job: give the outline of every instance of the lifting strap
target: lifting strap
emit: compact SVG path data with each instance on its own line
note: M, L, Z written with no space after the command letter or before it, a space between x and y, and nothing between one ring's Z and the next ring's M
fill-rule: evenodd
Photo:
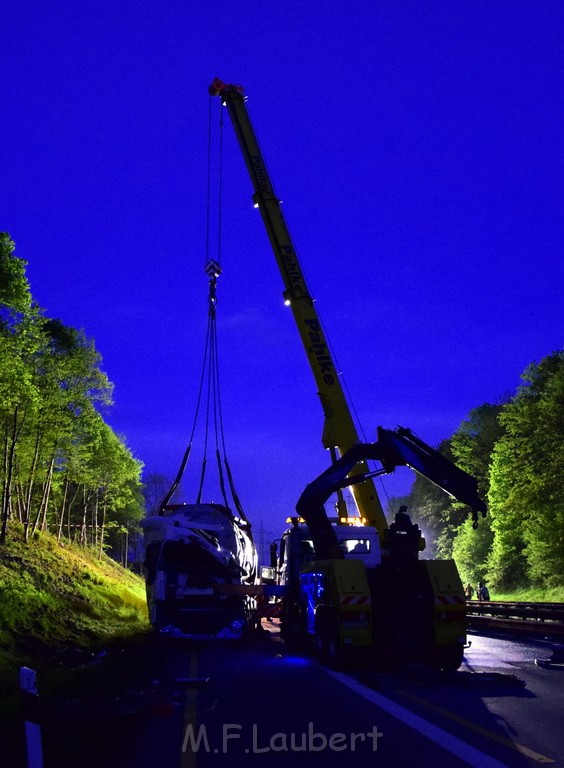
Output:
M224 432L219 373L216 318L217 298L217 281L221 271L222 192L223 138L223 112L220 104L219 174L217 253L215 260L210 257L211 181L211 112L212 98L210 96L210 105L208 139L207 208L206 215L206 258L205 271L209 278L208 289L208 320L203 362L195 414L189 443L174 482L160 505L160 514L164 514L164 509L171 501L180 484L189 460L199 417L204 386L206 384L206 405L203 454L196 504L202 503L206 479L208 443L212 419L215 439L215 448L219 486L225 507L230 508L227 489L225 481L225 475L234 506L240 518L250 525L237 493L227 457Z

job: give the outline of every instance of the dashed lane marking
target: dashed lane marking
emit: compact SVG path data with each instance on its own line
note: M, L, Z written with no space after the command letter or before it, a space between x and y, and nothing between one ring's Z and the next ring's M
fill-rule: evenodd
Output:
M191 725L194 729L196 725L198 688L196 687L188 691L186 701L182 734L184 736L189 725ZM181 759L180 768L196 768L197 764L197 755L195 750L188 749L181 752ZM189 665L189 679L197 679L198 660L197 653L194 649L191 653Z

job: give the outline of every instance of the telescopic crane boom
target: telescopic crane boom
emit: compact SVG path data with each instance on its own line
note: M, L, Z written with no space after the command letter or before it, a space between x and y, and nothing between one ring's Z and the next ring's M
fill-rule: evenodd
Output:
M241 86L224 83L216 78L209 88L210 94L220 96L229 113L253 186L253 203L260 211L284 284L283 300L291 307L316 383L324 414L322 441L325 448L330 450L334 461L360 441L322 326L307 285L281 206L281 202L276 194L249 115ZM382 539L388 527L372 478L368 478L361 484L350 487L361 519L376 528ZM352 470L356 474L369 475L368 469L363 461Z

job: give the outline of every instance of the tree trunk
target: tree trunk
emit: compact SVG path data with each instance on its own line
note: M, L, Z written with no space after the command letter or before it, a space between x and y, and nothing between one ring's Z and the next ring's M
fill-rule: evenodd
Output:
M80 491L80 486L81 485L77 484L75 493L73 497L69 503L68 509L67 524L68 539L71 540L71 515L72 507L77 498Z
M57 541L60 543L62 536L62 531L64 523L65 513L66 499L69 485L68 476L66 476L64 482L64 488L59 521L57 535Z
M102 506L102 518L100 528L100 537L98 555L99 559L102 559L103 550L104 534L106 514L106 500L105 495Z
M98 523L98 515L99 499L97 495L94 505L92 518L93 530L93 544L94 548L97 548L99 543L98 540L98 532L99 528Z
M87 513L88 501L86 489L86 485L83 485L83 510L81 526L80 533L80 542L81 546L86 546L87 541L86 539Z
M24 536L24 540L27 544L29 537L29 529L31 513L31 506L35 481L36 470L38 461L41 438L41 430L39 427L36 432L36 436L32 464L30 470L27 493L25 497L23 513ZM37 524L36 521L33 527L33 533L35 532Z
M8 424L6 420L5 424L4 437L3 466L2 487L2 502L1 506L2 526L0 537L0 543L4 543L6 538L7 518L5 505L7 494L7 477L8 459L9 435Z
M43 487L43 492L39 507L38 515L36 519L37 521L41 520L40 528L44 532L47 528L47 513L48 505L51 489L55 458L55 453L53 453L50 462L47 477ZM36 526L35 525L34 531L35 533Z
M23 524L24 518L25 498L26 494L24 492L23 486L18 482L14 480L12 498L12 512L17 516L18 522Z
M2 526L0 532L0 544L4 544L7 536L7 528L11 507L11 498L14 464L15 452L18 430L18 426L17 422L18 418L19 406L15 405L12 426L12 434L10 439L8 428L6 431L5 440L5 454L4 467L5 471L2 516Z

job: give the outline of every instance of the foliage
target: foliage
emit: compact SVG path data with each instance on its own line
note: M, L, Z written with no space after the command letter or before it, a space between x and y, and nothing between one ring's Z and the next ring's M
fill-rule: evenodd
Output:
M474 584L485 579L497 590L535 589L545 593L564 589L564 352L557 352L526 368L522 383L513 397L500 404L485 404L473 409L450 439L438 448L463 469L476 477L480 496L488 501L488 514L475 531L467 515L467 510L421 478L416 479L407 501L415 520L425 531L428 541L427 557L454 557L464 581Z
M14 255L15 245L7 233L0 232L0 321L2 325L8 325L18 313L27 313L31 307L31 296L28 282L24 272L27 262Z
M468 416L453 435L450 442L457 465L477 479L479 496L484 500L488 498L490 483L490 472L491 456L495 446L504 434L504 428L500 419L504 406L485 403L469 412ZM480 520L477 529L473 527L472 521L468 519L457 529L453 542L452 555L456 561L463 581L475 585L486 578L487 562L493 542L493 532L491 526L491 515Z
M467 515L467 509L461 505L454 504L451 498L441 489L422 476L418 475L414 482L407 505L413 519L423 530L427 545L425 552L425 557L452 558L452 546L456 531L464 521ZM449 441L443 441L437 449L450 460L454 460L451 446Z
M470 411L468 418L462 422L460 426L450 439L453 456L458 466L476 478L478 482L478 490L481 497L486 499L489 489L489 476L491 455L494 447L504 433L504 428L500 421L500 416L504 407L501 403L496 405L485 403Z
M471 519L467 519L457 531L454 539L452 555L456 562L463 583L471 583L474 587L481 581L486 581L487 560L491 550L493 539L493 532L491 526L491 515L488 514L485 519L479 521L478 528L474 529Z
M25 261L14 256L14 245L6 235L0 235L0 488L1 513L0 544L7 542L9 521L22 522L25 541L31 541L35 531L53 530L59 540L63 537L94 546L100 555L107 545L107 531L118 527L125 530L136 525L143 512L140 478L141 465L103 419L102 410L111 404L112 385L100 367L101 359L93 344L83 332L66 326L58 320L47 318L32 300L25 274Z
M504 409L500 419L507 433L496 444L493 454L489 500L494 534L492 550L488 561L490 578L499 588L510 589L529 584L534 586L555 587L563 585L564 540L564 352L557 352L526 368L522 377L524 382L513 399Z
M148 515L155 515L159 512L160 505L174 482L164 475L159 473L147 473L143 478L143 494L145 501L146 510Z

